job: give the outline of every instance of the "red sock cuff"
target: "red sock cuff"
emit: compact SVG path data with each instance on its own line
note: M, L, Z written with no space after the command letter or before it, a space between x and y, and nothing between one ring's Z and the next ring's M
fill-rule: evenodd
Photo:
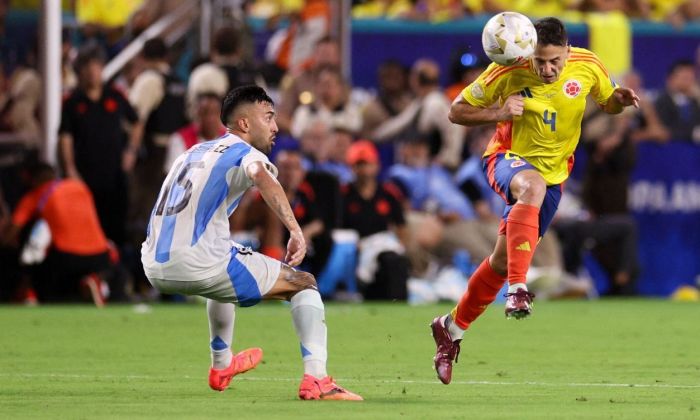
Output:
M509 213L507 220L508 220L508 223L516 223L521 224L532 227L539 228L539 211L541 210L537 207L525 204L519 203L514 205Z

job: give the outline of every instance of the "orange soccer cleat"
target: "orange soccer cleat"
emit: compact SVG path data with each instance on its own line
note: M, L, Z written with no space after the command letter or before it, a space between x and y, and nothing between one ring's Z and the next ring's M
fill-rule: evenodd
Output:
M336 400L359 401L363 401L362 397L347 390L337 385L331 376L326 376L325 378L319 379L309 374L305 374L299 388L299 398L303 400Z
M209 375L209 385L214 390L222 392L227 389L234 376L248 371L256 367L262 358L263 352L261 348L251 348L242 351L233 356L231 363L226 369L218 369L210 368Z

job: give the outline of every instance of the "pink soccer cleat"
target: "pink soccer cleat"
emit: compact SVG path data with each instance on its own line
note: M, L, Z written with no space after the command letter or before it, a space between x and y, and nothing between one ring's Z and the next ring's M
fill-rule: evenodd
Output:
M434 364L438 377L443 384L449 384L451 380L453 361L457 363L460 350L460 340L453 341L447 328L444 324L444 317L436 317L431 324L432 335L437 347L434 359Z
M230 365L224 369L218 369L210 368L209 375L209 385L214 390L222 392L227 389L234 376L248 371L256 367L262 359L263 353L261 348L251 348L242 351L233 356Z
M335 382L332 377L328 376L324 378L320 379L308 374L305 374L299 388L299 398L303 400L335 400L358 401L363 401L362 397L339 386Z
M532 313L533 300L535 295L519 287L516 292L506 294L505 314L506 318L524 319Z

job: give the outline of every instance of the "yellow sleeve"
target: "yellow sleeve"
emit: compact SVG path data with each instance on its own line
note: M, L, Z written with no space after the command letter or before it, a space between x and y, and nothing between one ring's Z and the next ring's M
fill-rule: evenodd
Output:
M502 74L507 67L502 66L492 63L475 81L462 90L461 95L467 103L473 106L485 108L489 107L501 98L505 82L508 77Z
M612 95L617 85L610 77L605 67L595 54L591 53L594 59L585 63L591 69L593 76L593 83L591 93L598 104L604 105Z

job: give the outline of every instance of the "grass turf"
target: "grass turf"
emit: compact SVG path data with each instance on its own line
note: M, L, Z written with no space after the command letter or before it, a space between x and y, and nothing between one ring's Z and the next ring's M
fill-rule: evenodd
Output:
M447 305L411 307L401 304L327 305L327 323L329 327L329 372L344 386L366 397L364 402L300 402L295 395L302 373L298 346L287 305L272 303L237 310L234 350L255 346L264 348L264 359L257 369L235 378L230 389L220 394L208 389L206 377L209 364L207 319L204 305L155 305L148 313L139 313L131 306L110 306L101 311L89 306L0 307L0 418L335 418L534 418L630 418L669 419L700 418L700 305L651 300L602 301L586 302L538 302L533 318L525 321L505 321L499 303L486 312L466 335L451 386L441 385L432 370L433 343L427 325L433 317L450 309Z

